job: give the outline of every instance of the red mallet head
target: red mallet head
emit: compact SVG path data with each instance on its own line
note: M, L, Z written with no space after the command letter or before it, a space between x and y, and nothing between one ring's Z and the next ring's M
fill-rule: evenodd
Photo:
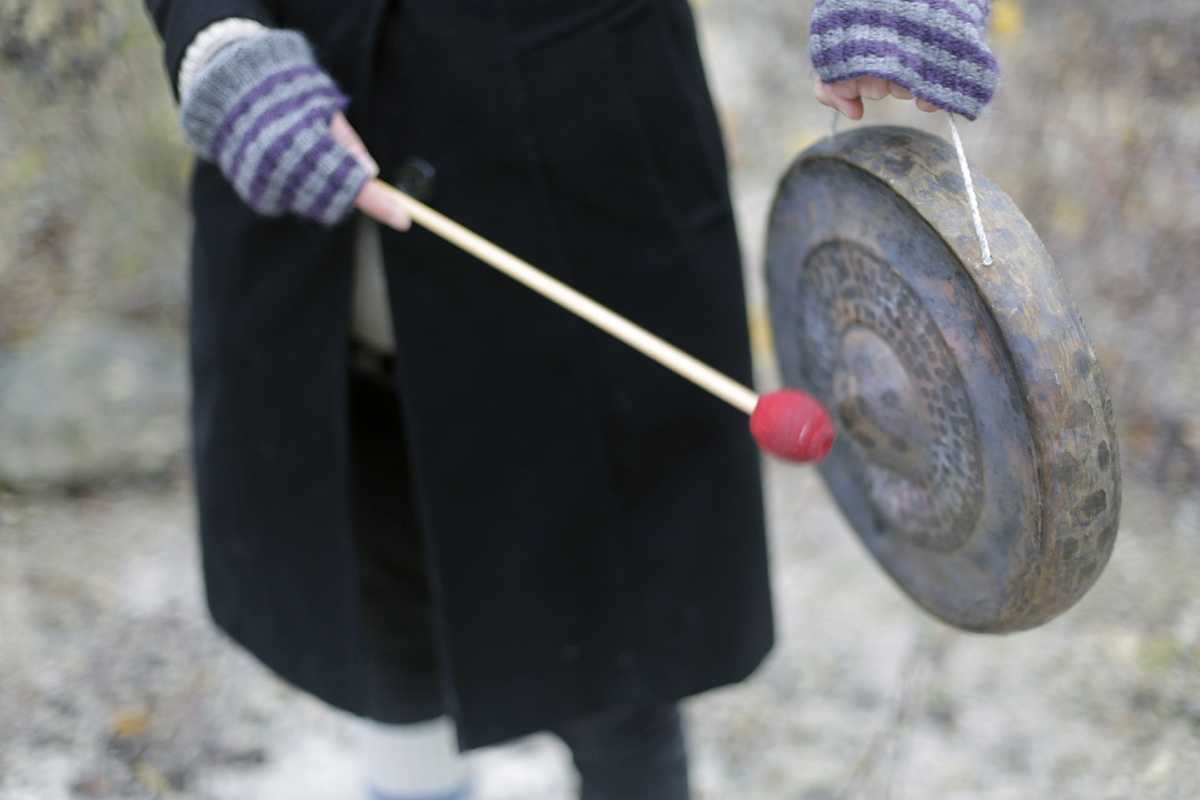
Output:
M794 389L783 389L761 395L750 417L749 423L752 436L760 448L778 457L795 462L807 462L818 461L826 456L834 442L834 428L829 414L810 394Z

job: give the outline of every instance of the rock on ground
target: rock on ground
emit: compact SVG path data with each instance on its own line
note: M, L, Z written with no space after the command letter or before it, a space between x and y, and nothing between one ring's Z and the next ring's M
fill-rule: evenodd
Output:
M12 350L0 352L0 486L23 490L68 487L111 482L160 474L183 454L187 439L185 422L186 378L180 344L142 326L99 319L72 321L46 330Z

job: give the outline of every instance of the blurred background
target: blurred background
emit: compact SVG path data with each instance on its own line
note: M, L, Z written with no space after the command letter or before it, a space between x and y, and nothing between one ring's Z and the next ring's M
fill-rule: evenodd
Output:
M1080 309L1108 380L1117 416L1125 489L1121 531L1112 561L1094 590L1073 610L1039 630L1002 637L968 636L929 620L898 592L855 542L811 469L767 465L781 645L752 681L689 703L697 797L714 798L1181 798L1200 797L1200 317L1200 5L1193 0L994 0L991 41L1004 73L996 101L962 133L972 164L1013 197L1045 241ZM0 798L354 798L357 791L352 724L266 675L211 628L204 613L198 580L186 453L184 344L189 156L179 140L155 34L136 0L0 0ZM695 3L712 82L728 141L763 386L775 381L759 269L771 192L796 153L828 133L830 114L812 100L806 51L808 0L705 0ZM481 799L564 800L572 791L564 753L553 740L537 737L475 755ZM945 120L889 100L869 107L866 123L906 123L946 136Z

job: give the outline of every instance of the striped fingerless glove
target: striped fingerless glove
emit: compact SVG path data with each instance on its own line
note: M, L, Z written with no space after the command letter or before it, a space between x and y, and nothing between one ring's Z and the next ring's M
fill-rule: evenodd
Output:
M245 202L262 215L279 216L291 211L329 226L349 215L359 190L371 175L329 135L329 120L349 102L330 77L317 66L310 46L301 34L289 31L272 31L228 44L211 58L188 88L180 106L180 122L185 140L200 157L216 164Z
M916 96L941 108L974 120L993 96L999 79L999 69L985 39L990 0L818 0L812 15L809 47L813 64L822 82L829 83L869 76L884 78L909 89Z

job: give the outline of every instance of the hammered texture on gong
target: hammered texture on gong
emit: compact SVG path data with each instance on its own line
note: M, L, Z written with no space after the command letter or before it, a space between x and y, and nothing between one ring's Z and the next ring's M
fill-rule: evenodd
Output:
M764 267L772 331L781 381L816 395L835 417L839 437L818 470L839 508L869 553L913 600L938 618L964 630L999 633L1035 628L1069 609L1097 579L1112 551L1121 507L1119 455L1108 390L1077 311L1043 244L1010 198L976 170L976 191L996 262L983 266L955 149L942 139L914 129L863 126L820 141L798 156L780 182L771 210Z
M856 456L848 461L850 472L878 513L888 521L886 528L927 549L953 551L969 540L976 527L985 496L980 437L964 381L954 357L934 319L900 273L856 242L832 241L811 250L800 272L798 294L806 307L803 315L809 340L837 343L836 347L812 349L809 377L820 396L829 400Z

